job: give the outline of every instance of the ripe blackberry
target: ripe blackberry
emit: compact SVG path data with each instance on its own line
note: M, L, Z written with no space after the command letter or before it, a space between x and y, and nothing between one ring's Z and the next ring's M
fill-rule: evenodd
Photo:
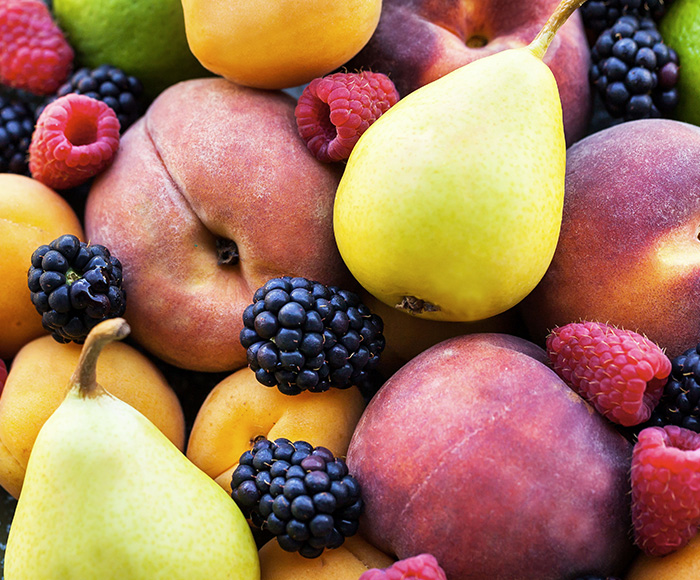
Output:
M46 245L39 246L33 253L28 274L28 285L31 292L31 299L37 311L41 314L44 328L51 333L55 340L62 343L73 342L81 344L90 330L102 320L122 316L126 307L126 295L122 287L122 267L120 261L110 253L106 247L97 244L89 245L70 234L65 234Z
M591 49L590 81L602 98L606 108L611 116L628 120L659 117L673 111L679 101L676 86L678 80L679 62L677 53L665 44L653 20L627 15L619 18L612 27L602 32Z
M144 90L142 84L136 77L128 75L120 69L114 66L105 64L93 69L83 67L76 71L58 90L54 99L70 93L83 94L102 101L114 110L120 123L122 133L140 117L145 111Z
M322 392L332 388L346 388L366 381L369 373L376 368L385 343L381 318L371 312L354 293L299 277L284 277L271 279L254 293L253 302L243 312L244 327L240 333L240 340L247 353L248 364L262 385L276 387L284 394L295 395L303 391Z
M695 347L689 349L672 360L672 371L661 398L651 415L650 419L641 427L675 425L700 433L700 344Z
M28 151L35 124L35 114L34 107L20 99L0 94L0 173L12 173L26 175L30 175L28 164Z
M255 442L252 449L244 453L232 475L231 496L253 527L275 535L281 548L290 552L298 552L306 558L316 558L327 548L332 549L341 546L346 538L355 534L359 526L359 519L364 507L359 484L348 472L345 460L334 457L329 450L321 446L315 447L304 441L292 442L284 437L271 441L261 436Z
M597 35L606 29L612 27L621 16L630 15L642 18L650 18L658 23L673 0L589 0L581 6L580 10L585 28Z

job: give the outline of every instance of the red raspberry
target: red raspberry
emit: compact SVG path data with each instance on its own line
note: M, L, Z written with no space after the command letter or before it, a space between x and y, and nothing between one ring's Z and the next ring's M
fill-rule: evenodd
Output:
M675 425L662 427L649 427L642 430L634 447L631 469L632 513L635 542L647 555L658 556L666 555L684 546L697 533L700 522L700 434Z
M40 0L1 0L0 5L0 82L12 87L29 91L41 95L53 94L67 78L72 68L74 53L60 29L54 21L45 3Z
M366 571L360 576L359 580L446 580L446 575L443 569L439 565L435 557L429 554L421 554L416 556L397 561L388 568L382 570L374 568Z
M29 148L29 167L32 177L54 189L66 189L79 185L104 170L111 162L119 146L120 126L115 112L103 102L85 95L70 93L48 104L40 114Z
M546 339L546 348L554 369L574 390L593 405L596 410L612 421L625 426L637 425L647 420L660 399L671 371L671 361L656 344L638 333L595 322L579 322L555 328Z
M0 394L2 393L8 374L7 368L5 363L1 358L0 361Z
M315 157L323 162L329 163L347 159L359 138L370 125L399 100L399 95L393 83L385 74L366 71L358 73L337 73L324 77L314 79L303 91L297 103L295 114L299 133Z

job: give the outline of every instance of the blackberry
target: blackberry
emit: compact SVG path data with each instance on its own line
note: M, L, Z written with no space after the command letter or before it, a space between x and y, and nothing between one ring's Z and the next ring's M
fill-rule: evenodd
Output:
M35 108L23 100L0 94L0 173L9 173L20 174L29 176L28 159L28 151L35 124Z
M691 430L700 433L700 343L697 346L689 349L682 354L672 359L672 371L666 384L661 398L647 422L640 426L640 430L645 427L652 426L677 425Z
M253 302L243 312L244 327L240 333L240 342L247 351L248 364L262 385L276 387L284 394L295 395L303 391L322 392L332 387L341 389L366 382L369 375L378 365L380 352L384 349L383 323L380 317L370 312L355 293L302 278L285 276L271 279L254 293Z
M609 115L627 120L658 117L671 113L677 104L678 96L676 85L678 80L679 62L677 53L665 44L654 22L648 18L639 18L629 15L620 17L613 26L600 34L591 50L591 60L590 79L595 89L601 96Z
M319 557L325 548L332 549L341 546L346 538L355 534L359 526L359 518L364 508L359 482L348 472L345 460L335 457L326 447L315 447L304 441L292 442L284 437L271 441L259 436L250 451L244 453L232 475L231 496L253 527L270 533L275 536L281 548L290 552L297 552L307 558Z
M106 247L96 244L90 245L80 241L75 235L65 234L46 245L39 246L31 255L31 265L28 271L28 285L31 292L31 299L36 309L42 316L43 327L50 332L55 340L62 343L73 342L82 344L89 331L103 319L122 316L126 307L126 295L122 287L122 267L120 261L110 253Z
M580 11L585 28L597 35L606 29L612 27L621 16L630 15L642 18L650 18L658 23L664 15L673 0L589 0L581 6Z
M123 71L115 66L105 64L93 69L83 67L76 71L58 90L52 100L70 93L83 94L104 102L114 110L120 123L120 129L122 133L140 117L145 111L145 105L144 90L142 84L136 77L128 75Z

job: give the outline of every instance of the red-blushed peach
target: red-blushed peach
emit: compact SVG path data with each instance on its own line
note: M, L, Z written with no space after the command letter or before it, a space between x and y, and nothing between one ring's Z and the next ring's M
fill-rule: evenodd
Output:
M700 343L700 220L700 127L671 120L649 119L624 123L599 131L574 144L567 152L566 185L561 233L553 259L542 281L519 306L534 341L543 345L546 334L554 327L582 320L605 322L643 334L661 346L671 358Z
M493 580L561 580L595 570L605 574L620 573L632 558L628 475L632 445L575 393L545 364L542 350L522 339L488 334L474 334L445 340L417 356L391 377L369 403L356 428L348 450L347 465L360 484L366 508L360 526L366 538L382 551L402 559L425 552L435 556L450 580L488 579Z
M63 234L74 234L83 240L83 229L78 217L67 201L56 192L38 181L26 176L6 173L0 175L0 329L0 358L11 359L21 347L34 339L47 333L43 328L41 316L32 304L27 281L27 272L31 264L31 255L38 246L49 243Z
M246 365L245 351L239 341L243 310L252 300L254 291L271 278L284 275L299 276L343 286L351 279L335 246L332 228L333 201L341 169L316 161L298 134L294 116L295 99L284 93L243 88L225 80L209 78L178 83L159 95L144 116L124 134L113 165L96 179L87 198L84 227L91 242L105 244L122 263L127 302L126 316L136 341L164 361L179 367L208 372L235 370Z
M0 483L13 497L19 497L29 456L35 440L43 424L63 400L69 380L77 366L82 347L74 343L60 344L48 335L27 343L13 359L0 400ZM121 342L112 342L104 348L97 364L97 381L107 390L116 397L128 403L149 418L179 449L184 450L185 438L184 414L177 396L153 362L132 346Z
M525 46L534 38L558 5L560 0L384 0L377 30L362 51L345 65L348 70L367 69L389 74L402 97L416 89L472 61L505 49ZM567 143L571 144L585 135L591 115L592 101L588 77L590 62L590 50L580 15L576 13L568 20L557 34L544 59L556 78L561 96Z
M345 456L354 428L365 406L364 399L356 387L341 390L333 389L320 393L305 392L292 396L282 394L277 388L264 386L257 381L253 372L247 367L235 372L216 385L208 395L196 415L187 446L187 455L189 459L219 483L226 491L231 492L231 476L241 455L252 447L254 440L260 435L272 440L282 436L292 441L303 440L314 446L325 446L336 456Z
M280 548L276 539L272 539L264 544L259 551L261 570L261 580L358 580L362 573L372 568L384 569L392 565L395 560L374 547L360 536L356 535L345 539L344 543L337 549L325 550L318 558L308 559L295 552L287 552Z

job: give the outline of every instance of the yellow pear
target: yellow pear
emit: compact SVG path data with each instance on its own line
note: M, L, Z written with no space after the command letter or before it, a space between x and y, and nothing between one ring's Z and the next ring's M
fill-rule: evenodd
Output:
M339 250L351 272L367 291L383 302L424 318L464 322L484 319L502 313L525 297L541 279L552 259L561 226L564 191L566 151L560 97L554 76L542 59L557 30L584 0L564 0L530 45L511 49L471 62L403 98L366 130L352 151L337 191L334 210L334 229Z
M259 559L251 530L236 504L218 484L193 464L165 435L137 410L108 393L96 381L95 370L98 354L108 342L125 337L130 330L124 319L110 319L98 324L86 339L77 368L71 380L66 398L43 425L32 449L23 486L9 534L4 573L7 580L260 580Z

